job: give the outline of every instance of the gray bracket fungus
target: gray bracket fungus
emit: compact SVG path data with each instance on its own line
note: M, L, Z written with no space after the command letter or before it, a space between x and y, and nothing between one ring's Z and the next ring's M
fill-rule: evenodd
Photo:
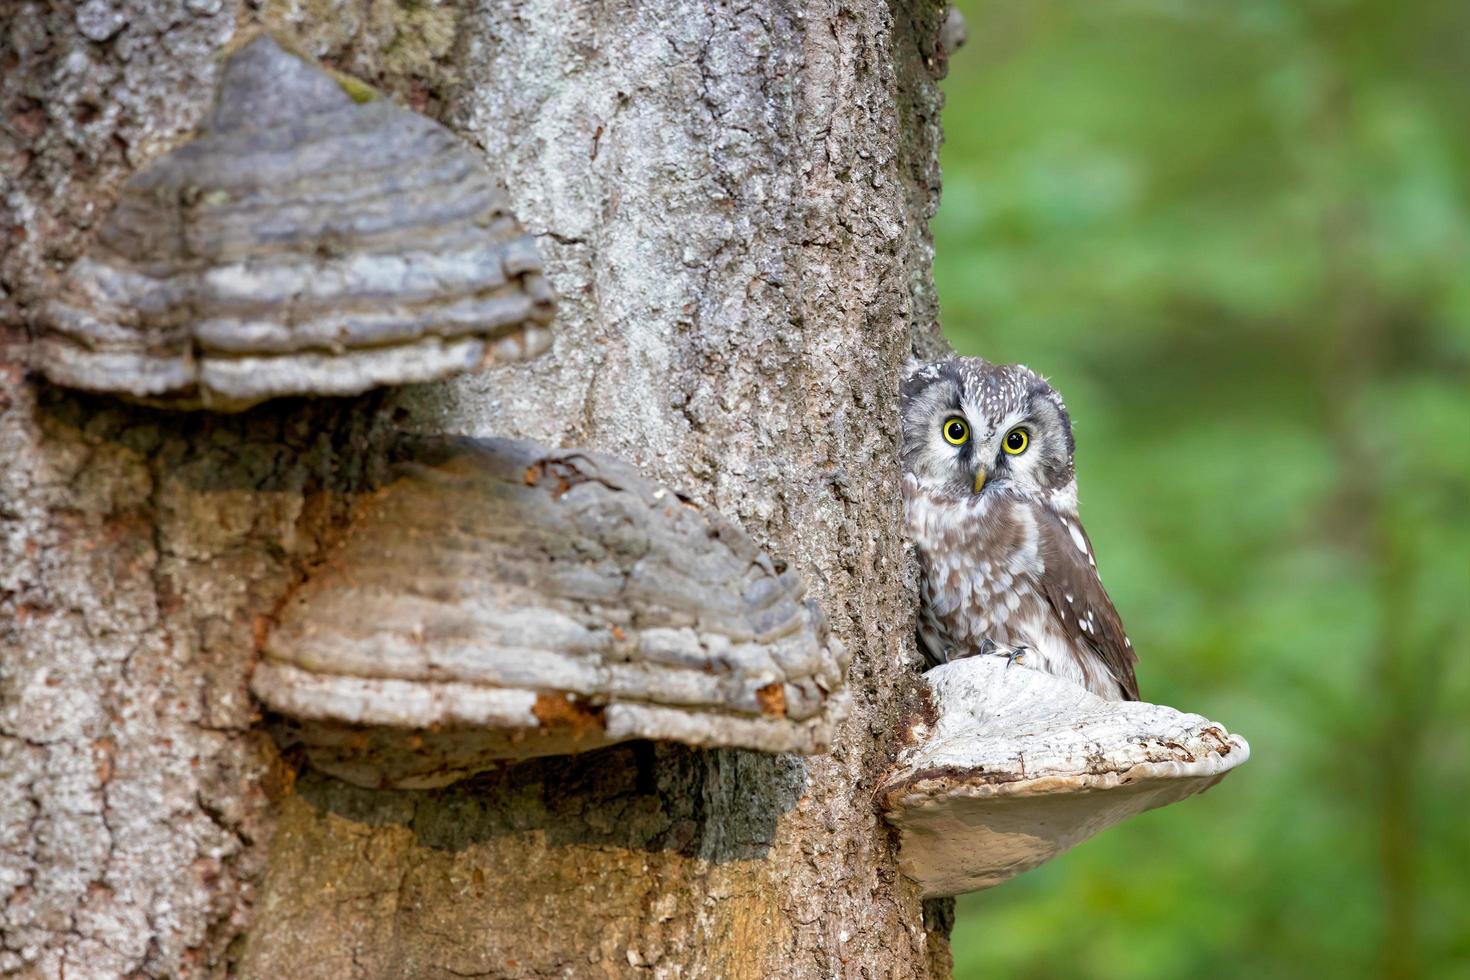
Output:
M344 537L278 611L252 678L253 693L274 712L276 737L288 746L299 745L315 767L358 785L420 788L444 785L507 760L572 752L637 738L808 754L825 751L834 724L847 713L847 655L813 602L803 600L803 581L758 550L740 528L640 476L633 466L614 457L510 441L413 437L401 442L390 478L358 501Z
M878 798L886 817L900 832L900 868L919 883L926 897L949 896L991 887L1035 867L1106 828L1140 812L1172 803L1208 789L1250 757L1247 741L1203 717L1150 703L1107 701L1066 680L993 657L972 657L937 667L925 674L938 720L918 723L909 734L914 741L879 787Z
M198 136L131 176L88 253L70 267L38 318L33 364L55 383L172 407L234 411L277 396L358 394L373 387L438 379L492 362L524 359L548 349L553 301L533 240L523 232L477 154L435 121L378 98L359 104L336 79L262 35L239 48L225 63L215 104Z

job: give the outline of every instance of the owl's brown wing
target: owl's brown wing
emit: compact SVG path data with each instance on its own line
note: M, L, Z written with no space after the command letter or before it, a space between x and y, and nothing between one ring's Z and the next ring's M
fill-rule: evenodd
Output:
M1139 700L1139 691L1134 669L1137 659L1119 616L1099 577L1090 540L1078 521L1062 517L1045 508L1037 508L1040 545L1045 566L1037 586L1052 608L1067 635L1075 641L1079 649L1092 651L1117 681L1125 700Z

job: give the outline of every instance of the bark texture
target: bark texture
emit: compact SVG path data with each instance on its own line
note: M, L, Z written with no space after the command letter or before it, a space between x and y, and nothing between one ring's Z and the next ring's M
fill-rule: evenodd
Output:
M495 2L90 0L82 4L0 1L0 461L0 970L35 976L449 977L454 976L917 977L945 972L948 913L901 876L872 795L920 698L911 648L913 594L897 496L897 374L910 349L936 346L926 222L936 200L941 7L928 3L792 0L759 6L505 0ZM297 767L263 733L247 680L268 617L337 530L387 429L511 436L609 451L741 523L761 546L798 567L852 655L853 710L829 756L811 759L643 742L528 762L439 791L367 791ZM301 47L440 120L482 150L541 249L560 299L557 347L538 361L436 385L337 403L272 402L235 417L165 413L46 387L25 373L27 324L133 171L179 143L207 110L221 46L252 21L293 32Z

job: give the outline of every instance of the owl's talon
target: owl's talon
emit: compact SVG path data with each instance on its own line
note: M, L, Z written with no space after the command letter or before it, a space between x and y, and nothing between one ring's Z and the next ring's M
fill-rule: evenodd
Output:
M1031 651L1028 645L1020 645L1012 647L1007 647L998 643L987 636L982 641L978 651L980 656L998 656L1007 659L1007 669Z

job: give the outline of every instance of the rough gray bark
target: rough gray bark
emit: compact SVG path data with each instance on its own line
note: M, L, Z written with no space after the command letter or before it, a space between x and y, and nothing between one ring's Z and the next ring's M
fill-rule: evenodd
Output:
M927 926L917 888L901 876L871 796L918 696L910 650L912 595L896 491L896 374L912 345L935 345L925 223L937 194L939 5L798 0L746 8L691 3L495 2L92 0L79 4L3 1L0 43L0 731L0 969L33 976L925 976L945 971L946 908L931 907ZM264 734L246 684L268 616L339 527L373 448L390 426L520 437L610 451L742 523L761 546L795 563L853 655L854 709L829 756L811 760L641 742L526 763L443 791L370 791L299 769ZM441 120L482 149L541 248L561 299L556 350L538 361L440 385L337 403L273 402L237 417L171 414L41 386L23 368L28 324L59 271L78 255L129 173L181 141L207 110L220 46L252 19L295 32L304 48Z

